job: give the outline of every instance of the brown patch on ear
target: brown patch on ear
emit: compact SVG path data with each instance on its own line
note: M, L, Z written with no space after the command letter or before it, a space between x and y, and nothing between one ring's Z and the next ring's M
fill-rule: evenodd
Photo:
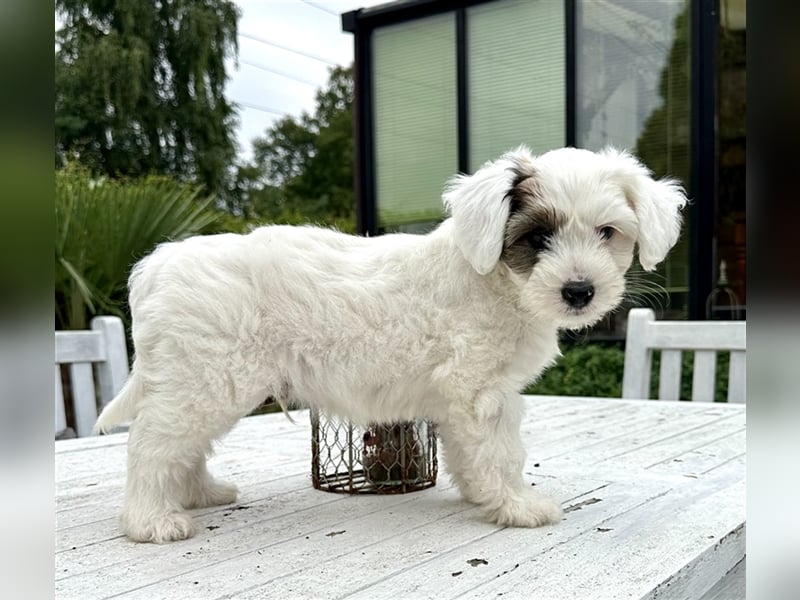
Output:
M538 260L538 254L546 250L546 240L554 234L563 224L564 218L554 210L544 205L541 200L541 191L537 181L535 169L531 168L526 172L517 172L512 189L507 193L510 200L510 212L505 231L504 247L500 259L517 273L525 274L530 272Z
M513 171L515 176L510 190L508 191L507 196L510 200L510 213L512 214L526 204L530 196L539 197L538 181L536 175L536 171L531 165L526 165L526 168L519 164Z

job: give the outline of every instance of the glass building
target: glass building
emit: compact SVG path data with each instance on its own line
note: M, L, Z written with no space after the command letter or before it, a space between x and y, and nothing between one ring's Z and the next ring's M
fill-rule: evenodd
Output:
M659 176L670 175L682 180L692 200L681 241L664 264L642 285L652 290L632 302L655 306L661 318L745 318L745 56L746 0L406 0L342 14L343 29L355 34L356 190L360 231L371 235L392 231L427 231L442 218L440 194L445 180L456 172L473 172L484 162L524 142L537 154L559 147L572 146L595 150L609 144L632 151ZM620 338L626 310L610 317L595 335Z

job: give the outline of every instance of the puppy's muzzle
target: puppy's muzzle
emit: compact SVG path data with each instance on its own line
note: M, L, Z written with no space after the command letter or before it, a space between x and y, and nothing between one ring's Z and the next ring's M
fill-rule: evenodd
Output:
M591 283L584 281L570 281L563 286L561 291L563 299L572 307L578 309L585 307L590 303L595 293L594 287Z

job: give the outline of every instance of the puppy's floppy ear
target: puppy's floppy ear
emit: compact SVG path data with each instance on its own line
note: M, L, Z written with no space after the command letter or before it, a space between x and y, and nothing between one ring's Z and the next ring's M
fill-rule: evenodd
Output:
M612 160L612 175L621 186L629 203L637 216L638 224L638 233L637 238L639 262L645 270L652 271L664 258L677 241L680 235L682 219L680 211L688 202L685 193L679 182L670 178L663 178L657 181L652 178L652 172L627 152L606 148L600 154Z
M503 248L505 228L509 216L510 202L508 195L520 173L532 159L529 151L523 146L495 160L487 162L473 175L456 175L448 181L443 196L445 207L453 221L455 242L473 268L480 274L487 274L497 265Z

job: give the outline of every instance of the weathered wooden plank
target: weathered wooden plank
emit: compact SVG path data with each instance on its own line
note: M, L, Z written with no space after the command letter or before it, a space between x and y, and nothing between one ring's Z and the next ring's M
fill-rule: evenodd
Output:
M628 316L627 323L626 350L624 360L622 397L626 398L645 399L649 398L650 377L652 362L652 351L647 347L646 337L650 322L654 317L654 313L650 310L631 310Z
M657 403L653 402L648 403L644 403L639 399L607 398L600 397L565 396L559 397L563 402L559 405L563 408L568 408L572 411L583 411L589 409L604 409L608 410L613 407L618 406L626 407L630 410L636 410L644 406L644 411L656 410ZM702 412L708 408L703 406L697 407L683 403L673 402L665 402L665 406L678 406L681 408L671 410L672 414L692 413L692 411ZM524 398L536 398L536 396L524 396Z
M219 454L211 457L208 464L213 475L219 478L232 480L251 471L260 481L267 482L271 479L299 473L310 474L310 452L293 452L292 447L266 455L247 449L227 449ZM64 480L56 482L56 496L59 500L58 511L71 507L71 498L85 494L88 489L90 494L97 487L102 489L108 486L110 482L124 480L126 467L125 448L117 448L115 457L109 460L98 473L92 472L90 465L83 464L67 466L62 463L57 464L57 473L67 473Z
M699 449L706 445L730 434L744 432L745 426L745 416L740 414L695 427L689 430L655 440L647 444L605 457L596 462L603 463L610 463L610 466L626 468L646 468L654 464L660 463Z
M744 352L735 351L730 353L729 369L728 392L727 400L731 403L744 403L746 398L746 356Z
M279 597L335 598L372 595L376 598L410 598L433 597L450 594L455 596L471 588L476 581L484 581L512 569L526 557L541 556L585 531L592 530L613 516L661 494L668 488L664 482L652 482L637 489L626 486L606 486L577 497L570 504L580 508L568 512L563 522L556 526L537 529L476 527L470 513L462 513L366 545L360 549L333 557L320 558L319 562L289 575L268 580L236 597L255 600L271 590ZM338 573L348 573L347 577L336 581L336 587L331 594L331 577ZM488 564L469 565L472 559L486 560ZM435 579L439 584L429 585Z
M210 522L212 527L220 526L207 541L210 545L219 544L219 549L221 553L229 552L231 546L237 543L242 547L247 547L248 542L242 543L241 529L245 529L249 533L254 528L262 527L263 523L250 521L245 528L236 526L236 522L229 519L224 522L218 522L218 513L230 512L230 507L208 511L195 512L194 515L205 515L198 519L198 527L203 523ZM265 520L273 521L272 527L278 522L277 518L281 515L298 523L296 527L302 527L303 520L297 521L296 513L300 510L305 510L306 506L313 507L314 503L323 504L333 501L342 500L343 496L314 491L308 485L302 490L295 491L300 501L289 501L285 498L269 498L267 504L276 509L277 514L269 514ZM91 547L85 549L75 548L79 552L74 552L68 557L71 564L80 563L88 565L90 571L93 564L101 565L111 570L103 572L113 572L114 568L111 564L108 557L117 553L108 550L121 539L110 539L108 544L95 544ZM355 500L359 503L369 503L390 508L389 515L393 512L403 512L405 508L391 507L398 501L403 502L415 500L417 508L409 509L409 518L426 519L425 515L429 512L427 508L422 510L417 506L424 503L422 498L415 499L420 493L399 497L370 498L362 497ZM368 532L359 534L359 540L370 535L372 530L380 531L380 526L376 527L376 523L382 523L384 517L366 514L362 526L368 529ZM453 500L459 510L472 507L468 504L460 501L455 491L449 485L439 490ZM276 536L265 535L263 536L246 536L251 544L258 548ZM351 519L359 512L351 510L341 510L337 515ZM596 487L598 483L588 482L582 482L578 484L578 489ZM255 511L233 512L234 516L241 515L249 519ZM211 559L215 558L207 544L204 556ZM476 515L475 520L489 527L498 528L485 522ZM260 513L264 512L263 503L257 507L249 504ZM168 560L169 552L168 547L164 547L164 560ZM453 502L447 501L444 508L448 510L453 507ZM336 522L332 522L328 527L337 527L343 529ZM323 517L319 515L311 515L311 521ZM65 558L59 555L59 564ZM180 543L184 545L193 543L188 541ZM71 574L76 574L74 565ZM228 543L224 541L234 536ZM143 546L131 544L135 548ZM131 562L127 560L122 566ZM245 503L243 498L240 504ZM351 532L354 526L350 526ZM215 513L216 517L209 512Z
M85 521L95 521L99 516L91 509L86 509L87 504L94 502L105 504L108 512L104 516L118 512L123 505L119 502L111 502L124 487L125 479L124 470L98 478L88 476L84 479L71 481L69 487L65 488L58 482L56 486L56 496L58 504L56 514L59 520L77 525ZM265 460L258 456L249 454L245 456L229 455L212 459L209 464L209 469L216 478L236 484L241 490L245 486L257 483L268 489L271 482L294 476L305 477L310 486L309 461L304 459L297 459L278 463Z
M274 447L274 438L281 438L287 436L306 438L310 441L310 426L308 422L308 410L290 411L296 423L291 423L284 415L276 413L243 418L230 433L219 442L220 447L235 447L268 450ZM81 439L58 440L55 445L55 455L85 452L91 453L95 448L122 445L127 445L128 432L121 432Z
M691 435L685 436L686 432L696 431L708 426L713 427L718 423L730 418L734 418L737 414L726 411L717 412L710 410L705 413L696 413L683 415L673 420L666 419L657 426L630 431L627 435L621 435L594 445L588 445L567 454L563 455L563 461L570 463L581 463L596 464L610 458L622 456L642 448L658 444L664 440L675 437L679 441L685 442L687 451L692 448Z
M278 520L299 511L313 510L329 503L341 501L343 496L310 491L308 484L298 486L297 478L287 478L286 482L276 482L266 494L264 488L244 490L235 504L201 509L191 511L197 530L197 539L194 543L180 542L197 549L206 544L205 555L213 561L215 547L220 552L226 552L235 545L232 536L245 537L249 526L253 523L252 508L257 507L261 520ZM143 546L128 541L121 535L115 516L86 526L62 529L57 534L57 564L76 564L80 562L85 567L69 572L73 576L94 572L103 562L104 556L108 557L109 547L118 549L112 556L134 558L138 555L134 548Z
M230 511L238 520L231 527L212 515L201 516L196 523L200 532L207 527L221 527L189 540L164 546L141 545L118 539L57 556L56 587L58 597L92 598L95 577L102 577L107 581L104 593L111 595L136 590L131 596L145 598L174 597L176 587L189 592L198 574L194 572L200 568L209 580L219 585L235 585L241 573L254 571L260 563L275 570L276 561L285 560L283 552L274 552L269 549L285 542L296 554L315 555L333 547L331 532L350 530L349 543L360 543L352 540L361 529L374 529L377 522L390 531L407 527L412 518L440 518L445 514L470 508L466 502L431 502L431 497L442 498L443 491L432 489L406 496L371 496L351 497L310 490L303 492L300 497L309 500L309 505L296 508L277 517L263 505L250 506L246 511ZM400 504L411 502L418 505L424 497L426 509L413 508L403 519L388 520L385 514L393 514ZM71 564L71 576L59 577L58 567L66 563ZM163 596L156 590L161 582L165 583ZM125 576L132 572L136 573L135 583ZM75 573L95 575L88 577L75 577ZM319 504L320 497L326 500L326 504ZM339 544L343 536L336 536ZM117 560L110 562L112 554Z
M79 437L89 436L97 418L97 408L94 383L93 372L91 363L79 362L73 362L69 368L73 399L73 407L75 419L76 432Z
M102 333L93 331L55 331L55 363L94 362L105 360L107 355L103 342Z
M112 520L122 510L125 476L117 476L108 482L102 481L95 486L86 487L80 492L68 497L61 495L57 497L59 508L56 514L58 529L84 527L88 533L93 531L97 522L104 519ZM299 478L303 483L302 487L308 488L311 484L307 471L307 462L295 462L292 475L283 475L283 470L277 471L273 470L271 474L266 474L264 469L254 469L242 472L237 472L232 477L229 471L220 469L217 473L219 479L230 482L235 482L240 491L239 502L254 502L281 492L284 488L284 481Z
M649 417L647 410L641 411L638 407L620 403L597 403L575 402L569 413L554 416L548 413L536 413L529 411L524 415L521 425L521 431L523 435L531 431L535 432L540 438L549 441L557 440L570 437L575 433L598 427L606 421L620 422L621 420L628 421L638 418Z
M690 321L654 321L648 325L645 344L651 347L686 350L716 350L723 348L734 350L746 350L746 323L742 321L715 321L712 328L703 325L708 322L699 323Z
M731 433L708 442L704 442L691 450L675 456L666 458L657 463L648 465L646 469L652 473L694 475L705 473L736 458L744 456L746 444L746 430L743 428L735 430Z
M124 472L125 468L127 451L125 445L116 444L104 447L102 452L88 453L55 454L55 477L59 487L64 488L70 486L71 482L88 478L96 480L102 479L104 475Z
M127 447L120 444L104 448L103 453L91 454L82 453L60 454L56 456L55 467L59 490L66 490L73 482L78 486L98 481L107 475L124 473L126 467ZM268 451L224 445L220 447L211 459L213 465L215 460L221 465L227 464L228 460L254 462L256 466L280 470L284 466L300 461L310 461L310 440L293 437L282 437L279 443L273 440L272 446ZM216 472L212 469L212 474Z
M301 531L302 538L280 542L238 554L229 560L217 561L208 566L198 565L191 571L122 596L128 598L200 598L207 597L209 588L217 596L236 594L247 588L280 576L296 576L306 582L308 569L313 569L334 557L348 555L351 561L362 564L378 544L392 542L401 536L415 533L423 543L412 547L415 554L426 556L437 546L453 544L453 536L482 537L501 528L483 520L479 509L458 499L454 489L448 488L437 494L427 492L411 494L406 501L394 503L389 510L380 511L381 518L376 521L376 514L351 510L346 519L332 523L321 530ZM331 571L337 585L343 583L344 572ZM437 503L430 503L423 498L427 496L439 496ZM364 573L370 578L374 578L374 568L368 568ZM389 497L375 499L378 504L390 502ZM535 533L543 536L544 529ZM200 581L199 590L194 581Z
M57 456L65 454L78 453L87 453L92 454L95 449L123 445L127 445L127 432L123 433L88 437L89 438L76 438L56 441L54 454Z
M124 385L129 373L126 337L123 323L118 317L108 316L99 316L92 319L91 324L92 330L98 332L101 336L105 350L106 356L97 366L98 397L100 406L103 407L111 401Z
M533 409L527 408L521 423L521 430L523 434L530 430L535 430L539 436L546 435L550 439L567 435L573 431L579 431L584 428L586 424L595 422L596 419L604 419L622 417L633 412L629 406L612 403L591 403L575 401L561 410L551 412L547 410ZM541 425L546 422L547 428Z
M705 597L709 590L714 588L727 579L732 565L740 564L746 552L746 526L744 524L722 535L718 534L714 536L714 546L709 545L698 557L683 565L675 573L648 592L643 598L647 600L662 600L666 597L679 598L695 598L701 596ZM678 567L680 558L676 557L671 564ZM726 596L724 600L734 600L735 596ZM740 581L742 596L744 591L743 581Z
M716 352L712 351L696 351L694 357L694 361L692 391L692 400L702 402L713 402L716 383Z
M682 352L679 350L663 350L660 355L659 388L658 399L675 401L680 399L680 393L682 373Z
M63 391L60 368L58 364L54 366L55 372L54 388L55 394L55 402L54 406L55 412L55 433L58 433L67 428Z
M523 395L526 410L530 412L543 413L554 416L558 416L562 414L571 412L575 409L573 404L563 402L563 398L539 395Z
M742 559L741 561L707 592L703 596L700 600L746 600L746 559Z
M586 497L587 501L600 500L582 506L580 511L567 512L565 521L550 530L543 546L529 530L511 529L492 537L497 543L488 543L488 538L456 546L452 550L418 565L413 565L345 597L378 600L396 598L494 598L500 593L510 598L638 598L642 595L611 595L627 586L634 586L647 571L637 564L634 569L628 566L633 562L645 562L648 556L655 564L647 568L657 573L655 580L665 581L674 571L659 565L659 560L675 552L669 548L669 541L652 539L651 535L669 536L675 531L673 542L705 549L714 543L711 539L718 518L720 531L725 531L727 521L736 522L744 515L744 489L735 482L738 469L731 469L700 481L649 481L643 484L615 483ZM697 519L682 519L677 516L689 505L707 502ZM702 521L719 503L728 504L730 514L722 515L723 509L707 522ZM472 558L482 558L490 564L472 568L465 562ZM730 492L734 501L723 501ZM496 585L501 580L511 585ZM299 574L295 581L303 581Z
M522 438L529 455L543 460L574 453L585 448L592 454L593 448L610 443L620 443L624 446L634 436L657 431L667 419L675 419L674 408L670 405L659 408L655 402L635 401L636 405L624 407L626 414L613 415L603 419L603 415L596 415L576 426L563 429L550 426L548 421L539 424L538 430L532 432L523 427ZM702 416L704 411L692 410L681 414L679 419L698 419L702 422L711 421L715 416Z
M745 554L744 531L741 525L744 513L744 482L739 482L710 493L695 486L685 486L605 522L601 528L583 535L553 550L547 558L548 570L532 570L532 565L509 572L506 576L490 580L457 597L476 600L501 595L512 597L545 597L615 599L663 597L668 589L670 598L690 598L700 596L723 577ZM564 595L564 580L569 580L569 593ZM622 564L626 577L619 577ZM456 598L449 593L443 597Z

